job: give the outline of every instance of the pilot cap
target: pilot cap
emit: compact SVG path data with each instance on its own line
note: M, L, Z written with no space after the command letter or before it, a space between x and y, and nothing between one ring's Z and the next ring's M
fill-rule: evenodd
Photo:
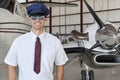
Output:
M30 17L32 14L42 14L46 16L49 14L49 9L42 3L35 3L31 4L31 5L27 7L27 12Z

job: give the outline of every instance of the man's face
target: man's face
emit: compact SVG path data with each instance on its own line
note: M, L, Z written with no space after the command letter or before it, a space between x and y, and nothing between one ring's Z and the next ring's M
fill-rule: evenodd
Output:
M43 30L44 28L45 22L48 20L44 17L46 16L31 16L30 18L31 20L32 28L36 30Z

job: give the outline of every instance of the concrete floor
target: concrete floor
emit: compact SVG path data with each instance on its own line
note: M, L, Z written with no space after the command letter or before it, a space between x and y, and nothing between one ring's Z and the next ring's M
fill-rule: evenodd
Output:
M81 72L80 74L81 69L79 63L78 58L74 57L75 58L70 59L65 67L65 71L64 80L81 80ZM116 67L107 69L94 69L95 73L95 80L120 80L120 66ZM7 65L3 63L4 64L0 64L0 80L8 80L7 73Z
M120 66L116 67L107 69L93 69L95 74L95 80L120 80ZM75 59L77 60L73 60L75 61L65 69L65 73L64 80L81 80L81 70L82 70L79 63L78 59Z

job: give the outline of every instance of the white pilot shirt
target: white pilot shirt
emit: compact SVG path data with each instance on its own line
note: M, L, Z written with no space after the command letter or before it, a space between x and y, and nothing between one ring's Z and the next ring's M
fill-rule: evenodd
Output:
M7 65L18 66L19 70L19 80L53 80L53 69L54 63L57 65L64 65L68 59L61 44L59 39L58 39L54 36L46 32L44 32L39 36L41 43L42 47L41 51L42 49L41 56L41 70L39 74L37 74L35 73L33 68L34 66L34 53L36 37L37 37L32 31L30 32L25 34L15 39L5 59L5 63L9 64Z

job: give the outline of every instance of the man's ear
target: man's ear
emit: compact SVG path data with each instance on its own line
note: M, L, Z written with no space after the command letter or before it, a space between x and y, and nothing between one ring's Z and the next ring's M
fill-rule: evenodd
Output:
M49 21L48 20L48 18L45 18L45 22Z

